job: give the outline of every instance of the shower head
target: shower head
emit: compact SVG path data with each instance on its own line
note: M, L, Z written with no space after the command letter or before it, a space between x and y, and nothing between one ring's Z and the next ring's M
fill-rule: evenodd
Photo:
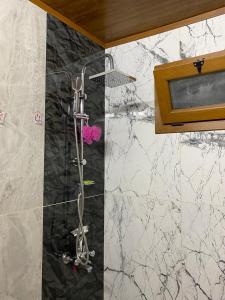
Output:
M136 81L136 78L135 78L120 71L113 68L108 71L107 71L90 76L89 79L106 86L111 88L119 86L130 83Z

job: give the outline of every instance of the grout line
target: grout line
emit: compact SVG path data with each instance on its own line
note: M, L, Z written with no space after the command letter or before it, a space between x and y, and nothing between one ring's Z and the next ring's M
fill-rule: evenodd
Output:
M78 199L73 199L71 200L65 201L57 203L50 204L46 205L43 205L43 208L47 208L48 207L60 205L66 203L76 202Z
M42 208L42 206L35 206L37 207L26 208L18 210L8 212L1 214L0 213L0 218L3 217L5 217L13 215L21 214L29 211L33 211L39 209L41 210Z
M75 202L79 199L74 199L70 200L62 202L51 204L47 205L43 205L43 208L52 207L50 206L55 206L67 203L70 203ZM99 194L94 195L90 196L84 198L87 199L88 199L104 195L104 193Z
M58 203L46 205L31 207L33 208L27 208L19 210L9 212L1 214L0 213L0 218L6 216L18 214L23 213L29 211L33 211L39 209L47 208L48 207L60 205L62 204L76 202L77 200L78 199L73 199L71 200L70 200ZM104 195L104 193L99 194L94 195L90 196L84 198L87 199L88 199Z

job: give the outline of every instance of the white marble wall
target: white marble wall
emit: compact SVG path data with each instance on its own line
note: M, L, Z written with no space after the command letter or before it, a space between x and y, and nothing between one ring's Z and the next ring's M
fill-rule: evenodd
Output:
M44 155L44 124L40 126L33 123L33 113L39 111L44 115L45 91L46 19L46 14L27 0L1 0L0 6L0 110L7 113L4 125L0 125L0 255L0 300L41 300L42 232L43 179Z
M155 65L182 59L188 57L225 49L225 15L212 19L158 35L109 49L109 51L114 57L118 68L137 77L137 82L117 89L106 89L106 140L105 181L106 186L105 205L105 300L151 300L155 299L214 300L225 300L225 131L154 135L154 91L153 70Z

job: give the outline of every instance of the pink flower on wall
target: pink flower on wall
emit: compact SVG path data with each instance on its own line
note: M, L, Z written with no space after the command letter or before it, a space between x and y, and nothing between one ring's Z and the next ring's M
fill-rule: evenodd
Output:
M95 140L96 142L100 140L102 132L102 129L100 127L96 126L92 126L85 125L82 129L82 133L83 139L86 144L92 144Z

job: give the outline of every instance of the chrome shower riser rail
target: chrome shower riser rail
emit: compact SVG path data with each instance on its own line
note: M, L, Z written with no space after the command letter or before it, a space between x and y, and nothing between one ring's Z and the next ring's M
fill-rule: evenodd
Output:
M78 212L79 224L78 228L72 231L72 233L76 238L76 257L72 258L64 253L63 258L65 264L73 262L75 266L81 266L89 272L92 270L91 262L89 259L95 255L95 251L89 251L86 235L88 231L88 227L83 225L84 203L85 198L84 195L84 172L83 168L86 164L86 160L84 158L84 153L83 130L84 122L88 122L89 116L84 113L84 102L87 98L85 91L85 75L87 67L95 62L105 58L108 58L110 66L110 70L106 72L105 71L99 74L92 76L95 81L106 84L110 87L114 87L118 86L135 81L136 79L133 77L114 69L114 64L113 57L107 53L97 57L91 61L86 63L82 68L81 75L76 77L72 78L72 88L74 91L73 115L74 119L74 129L76 152L76 157L73 161L78 168L79 177L80 181L80 190L77 203L78 207ZM78 132L77 134L78 125L79 125L80 131L79 142L78 139Z

